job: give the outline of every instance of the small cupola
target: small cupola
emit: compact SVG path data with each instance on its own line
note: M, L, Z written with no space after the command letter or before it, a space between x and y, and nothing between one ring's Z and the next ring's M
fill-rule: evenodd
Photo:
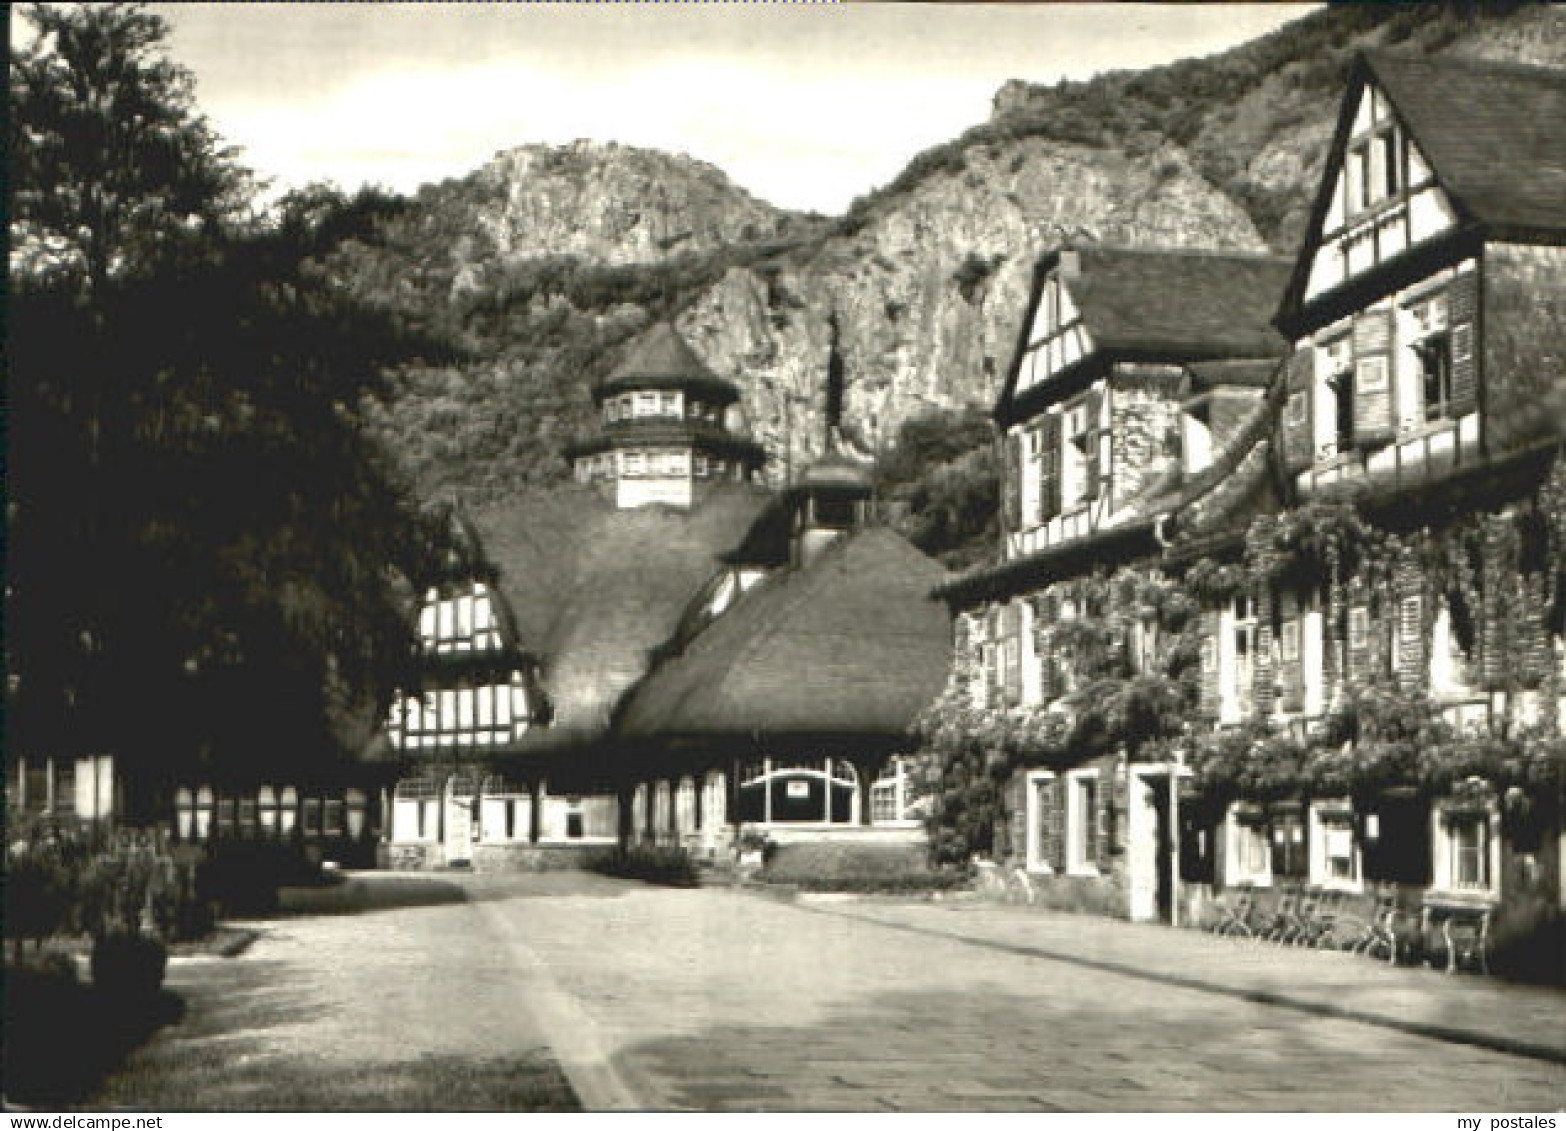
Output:
M761 446L734 429L740 393L736 384L716 375L669 323L660 321L632 342L617 367L591 391L600 413L596 433L568 446L566 453L578 482L598 487L620 509L653 504L690 508L720 481L750 482L766 459Z
M836 317L831 318L832 340L828 364L826 398L826 439L824 455L807 467L786 492L791 521L791 560L795 566L808 566L822 551L844 535L865 526L870 520L874 487L870 468L844 453L840 427L844 388L843 368L839 349Z
M870 521L873 485L869 469L845 455L833 444L821 458L808 467L788 491L792 521L792 559L796 566L808 565L826 548L843 535L863 527Z

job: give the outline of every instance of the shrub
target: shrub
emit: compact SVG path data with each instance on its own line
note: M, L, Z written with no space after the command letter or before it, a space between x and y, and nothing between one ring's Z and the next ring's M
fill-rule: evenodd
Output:
M157 940L130 933L115 933L99 937L94 944L91 956L92 981L96 990L115 1005L143 1005L154 1000L162 986L167 960L167 949Z
M602 874L673 887L695 887L699 881L696 867L686 849L667 847L620 848L589 863L591 869Z
M322 882L321 868L307 860L300 848L294 844L266 841L231 841L217 843L195 871L195 893L200 900L216 904L224 914L261 916L274 914L278 908L278 888L285 886L312 886Z
M1535 899L1505 906L1498 914L1492 929L1489 964L1495 972L1513 980L1566 987L1566 914L1542 900Z

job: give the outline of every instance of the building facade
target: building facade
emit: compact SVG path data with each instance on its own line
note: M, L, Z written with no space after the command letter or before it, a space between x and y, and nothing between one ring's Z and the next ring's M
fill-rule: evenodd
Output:
M1061 279L1072 305L1051 295L1065 252L1045 262L1018 369L996 413L1009 445L1006 538L1000 561L943 589L960 613L958 679L925 729L949 781L988 761L992 784L956 788L943 822L955 850L993 855L1046 901L1142 919L1201 921L1212 894L1243 885L1345 893L1393 892L1429 926L1448 916L1561 907L1563 547L1561 439L1566 273L1561 139L1534 135L1566 105L1566 75L1554 69L1372 55L1355 66L1304 248L1277 293L1278 357L1183 363L1177 433L1180 487L1139 480L1140 506L1118 500L1079 437L1099 426L1098 465L1128 444L1124 424L1091 398L1092 288ZM1035 402L1016 402L1041 342L1053 341ZM1018 427L1042 433L1036 472L1028 465L1033 440L1014 441ZM1060 404L1061 425L1033 423L1043 403ZM1202 385L1223 397L1197 420ZM1082 502L1106 496L1097 526ZM1255 307L1226 299L1238 325ZM1231 427L1211 426L1222 403Z

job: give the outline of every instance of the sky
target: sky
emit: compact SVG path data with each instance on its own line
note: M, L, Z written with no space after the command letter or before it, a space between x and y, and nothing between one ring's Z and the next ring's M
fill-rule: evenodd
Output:
M152 4L172 25L171 54L196 74L199 107L276 192L321 179L349 188L368 182L401 191L469 172L503 150L530 142L563 143L584 137L680 152L716 164L747 190L780 206L840 214L853 198L891 179L915 154L987 118L995 90L1012 77L1044 83L1216 52L1275 28L1311 9L1293 4L1196 5L703 3L672 4L336 3L324 4Z

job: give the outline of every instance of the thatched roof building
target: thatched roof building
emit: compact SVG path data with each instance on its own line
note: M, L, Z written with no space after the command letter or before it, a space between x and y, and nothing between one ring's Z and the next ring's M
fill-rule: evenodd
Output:
M846 535L804 565L775 571L672 657L662 662L630 696L617 722L616 732L634 746L697 749L720 747L734 754L806 746L822 753L883 752L906 742L910 724L943 687L950 660L950 623L945 608L929 594L946 577L945 569L889 530L875 528Z
M581 489L516 500L477 513L473 518L499 571L499 584L542 658L542 679L554 711L551 726L530 731L521 747L523 754L588 752L604 740L619 697L646 673L653 651L673 636L685 609L718 567L718 556L737 544L770 498L764 490L744 483L716 484L700 506L689 512L663 507L617 510L591 490Z

